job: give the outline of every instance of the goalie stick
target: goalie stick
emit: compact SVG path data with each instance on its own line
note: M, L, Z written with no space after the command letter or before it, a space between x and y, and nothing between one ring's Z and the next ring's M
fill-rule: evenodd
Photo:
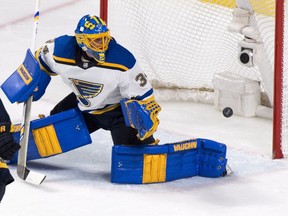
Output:
M33 184L39 185L43 182L46 177L47 176L40 173L32 171L26 166L27 158L28 143L29 139L30 123L30 119L31 107L33 99L33 96L30 96L28 100L24 102L23 109L23 117L21 125L20 138L20 143L21 147L18 154L17 171L18 176L25 181L26 181ZM39 15L39 1L41 0L36 0L35 12L34 17L33 34L32 38L31 51L34 52L37 32L38 23Z

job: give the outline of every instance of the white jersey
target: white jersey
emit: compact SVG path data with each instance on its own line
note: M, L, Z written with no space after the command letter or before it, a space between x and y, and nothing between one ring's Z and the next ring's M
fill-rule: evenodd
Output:
M60 75L65 83L67 84L76 95L79 101L78 105L81 111L93 111L109 107L112 105L119 104L120 100L124 98L135 98L142 99L145 97L151 96L153 92L151 85L147 80L145 73L141 70L132 54L113 40L109 43L109 47L105 54L106 58L105 63L99 63L93 59L89 61L83 57L83 53L76 41L75 37L69 36L62 36L52 41L47 42L36 54L36 58L40 64L41 69L52 75Z

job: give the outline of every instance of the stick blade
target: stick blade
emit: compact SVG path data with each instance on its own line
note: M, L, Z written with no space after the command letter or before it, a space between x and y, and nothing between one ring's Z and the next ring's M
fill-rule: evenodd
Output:
M17 168L17 173L19 177L23 180L27 182L35 185L39 185L45 180L46 176L46 175L33 171L29 170L28 168L24 166L18 165Z

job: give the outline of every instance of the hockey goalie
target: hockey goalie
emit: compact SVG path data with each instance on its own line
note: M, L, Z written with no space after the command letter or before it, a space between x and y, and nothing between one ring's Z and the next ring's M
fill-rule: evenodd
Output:
M12 75L2 84L1 88L12 103L16 102L21 103L27 101L29 97L33 95L33 101L39 100L45 92L52 76L60 76L65 84L69 86L72 92L56 105L51 111L49 116L31 121L30 127L27 160L45 158L63 153L91 143L90 134L101 128L110 131L113 140L112 155L111 180L114 183L130 183L139 184L165 182L193 176L220 177L226 175L226 145L208 139L194 139L171 143L161 144L153 135L159 124L158 113L162 110L155 100L152 87L145 74L139 66L137 61L132 54L112 37L104 21L99 17L92 15L86 15L80 19L73 36L64 35L48 41L33 54L28 49L24 61ZM15 141L19 141L20 131L14 133ZM17 155L11 161L11 163L17 162Z

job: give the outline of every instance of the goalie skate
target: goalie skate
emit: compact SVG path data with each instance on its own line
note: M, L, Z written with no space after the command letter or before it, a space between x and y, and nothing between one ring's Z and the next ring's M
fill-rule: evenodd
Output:
M233 174L233 170L231 168L228 164L226 164L226 168L224 172L223 171L223 176L229 175Z

